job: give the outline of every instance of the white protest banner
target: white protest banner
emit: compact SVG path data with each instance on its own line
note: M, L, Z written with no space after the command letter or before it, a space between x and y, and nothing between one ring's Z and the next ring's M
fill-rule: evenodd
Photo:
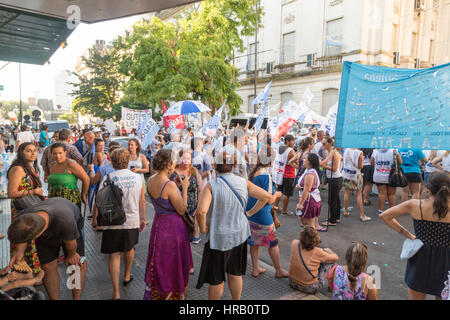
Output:
M338 103L334 104L329 110L321 127L320 130L322 130L326 133L330 134L330 136L335 136L336 123L337 117L338 107Z
M104 123L106 127L110 134L112 134L116 131L116 127L113 120L111 118L104 122Z
M160 128L158 125L153 119L149 118L147 122L144 126L142 132L143 137L142 142L142 148L144 151L154 138L158 132Z
M139 114L141 114L141 117L145 117L147 114L151 119L152 115L152 110L150 109L145 109L139 110L122 107L122 122L127 132L129 132L133 129L137 129L139 121Z
M225 105L225 101L223 104L210 120L201 128L200 132L204 135L213 135L217 129L221 126L220 122L222 111Z

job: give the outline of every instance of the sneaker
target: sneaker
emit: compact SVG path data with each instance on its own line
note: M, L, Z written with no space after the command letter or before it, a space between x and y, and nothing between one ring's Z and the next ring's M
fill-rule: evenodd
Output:
M201 242L201 238L193 238L192 241L193 244L199 244Z
M366 222L372 220L370 217L366 216L364 218L360 218L361 223L362 222Z

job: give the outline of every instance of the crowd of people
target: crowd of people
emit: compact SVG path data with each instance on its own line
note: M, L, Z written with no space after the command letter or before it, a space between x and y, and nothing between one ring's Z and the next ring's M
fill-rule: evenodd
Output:
M408 239L420 239L424 245L407 263L405 278L409 299L423 299L429 294L441 300L450 267L450 216L448 210L450 179L450 151L336 148L333 137L318 129L295 128L275 142L266 129L257 133L247 127L220 129L207 136L189 129L169 133L168 129L160 130L144 151L135 130L128 134L123 128L112 134L127 137L129 142L125 148L111 138L105 127L62 129L49 138L48 128L43 127L36 139L25 125L16 136L16 157L8 169L8 196L11 200L11 225L7 231L11 246L11 264L3 271L4 276L16 279L14 265L24 259L32 270L28 277L35 284L43 283L50 298L59 300L59 278L57 267L59 260L82 268L81 288L72 290L74 299L80 299L86 273L87 259L84 246L84 211L88 211L92 227L102 233L101 253L109 255L109 271L113 288L112 299L120 299L120 277L121 253L124 260L123 285L128 285L134 278L131 272L140 233L148 226L145 196L149 199L155 212L151 227L145 278L144 300L186 299L190 274L195 271L190 247L205 242L196 288L209 284L208 299L222 298L226 279L233 299L240 299L243 286L242 275L246 274L248 245L252 264L252 276L257 277L266 271L258 264L260 247L267 248L275 270L275 278L288 278L291 288L312 294L326 286L335 300L378 300L378 293L372 277L365 273L368 257L367 246L359 241L349 243L345 258L346 265L338 265L338 255L329 248L319 248L321 232L326 232L341 222L341 212L345 218L350 216L349 199L355 195L360 223L371 223L374 218L367 216L367 207L372 205L369 194L378 194L378 216L390 227ZM127 220L122 224L114 226L99 225L96 196L111 179L122 191L122 201ZM292 239L289 270L282 268L278 244L279 214L298 217L299 239ZM397 187L390 182L394 166L400 167L406 179L407 185L401 188L401 202L397 204ZM414 233L407 230L395 220L402 214L409 214L414 221ZM13 139L4 137L0 147L8 151ZM289 199L299 197L294 211L289 211ZM327 195L328 213L322 207L324 191ZM48 182L48 195L43 195L42 184ZM40 178L40 166L44 172L44 182ZM38 166L38 152L43 154Z

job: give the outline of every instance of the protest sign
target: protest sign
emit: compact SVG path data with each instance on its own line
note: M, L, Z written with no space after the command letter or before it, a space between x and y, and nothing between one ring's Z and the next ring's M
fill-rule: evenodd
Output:
M345 62L343 68L336 127L336 146L347 148L402 148L417 149L450 150L450 63L423 70L391 68L376 66L368 66L350 62Z
M141 114L141 117L145 117L145 115L148 115L151 119L152 115L152 110L150 109L145 109L139 110L122 107L122 122L127 132L130 132L133 128L137 129L139 122L139 114Z
M113 120L111 118L104 122L104 123L106 127L110 134L114 134L115 130L116 132L116 127Z
M220 122L222 111L225 105L225 101L223 104L210 120L202 127L200 131L204 135L213 135L217 129L221 127Z
M152 141L158 132L160 128L156 122L153 119L149 118L147 122L144 126L142 130L142 137L143 135L142 142L142 150L145 150L147 147Z
M185 129L185 120L183 115L176 115L172 116L167 116L163 117L164 125L165 128L168 128L170 124L170 120L173 122L174 126L178 129ZM167 107L165 105L162 99L161 100L163 114L167 111Z

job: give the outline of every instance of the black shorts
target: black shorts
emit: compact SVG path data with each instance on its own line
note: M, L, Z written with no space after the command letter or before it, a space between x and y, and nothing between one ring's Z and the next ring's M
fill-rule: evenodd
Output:
M278 185L276 190L282 192L282 194L288 197L294 196L293 195L295 187L294 182L295 178L283 178L282 185Z
M35 243L38 257L41 264L47 264L57 259L60 255L60 249L62 248L66 258L68 254L64 241L59 239L39 239L39 238L35 240ZM76 240L77 244L77 252L81 257L85 256L84 233L83 224L79 224L78 227L79 238Z
M110 254L120 252L127 252L133 249L138 243L139 233L139 229L117 229L115 230L105 230L103 231L101 247L101 253L106 254Z
M405 173L405 176L409 184L410 183L420 183L424 180L422 180L422 175L418 173Z
M374 166L370 165L364 165L362 169L361 168L361 172L363 175L363 182L366 183L373 183Z
M203 253L200 272L196 288L199 289L206 283L212 285L218 285L227 280L226 279L225 273L236 276L241 276L245 274L247 265L247 241L227 251L222 251L211 249L210 248L209 240L205 245Z

